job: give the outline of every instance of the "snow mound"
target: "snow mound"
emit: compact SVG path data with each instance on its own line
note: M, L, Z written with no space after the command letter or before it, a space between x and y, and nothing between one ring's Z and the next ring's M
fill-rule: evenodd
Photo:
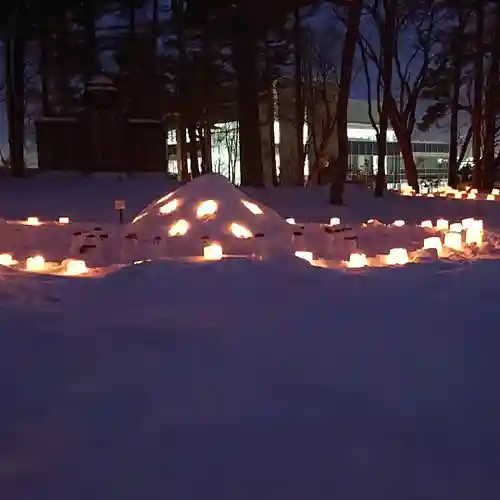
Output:
M168 255L184 255L188 256L199 255L204 244L215 241L222 243L224 253L244 255L262 253L263 246L269 254L277 250L289 252L293 249L291 243L293 229L279 214L264 205L254 202L222 176L217 174L206 174L159 199L144 209L127 227L127 231L139 238L155 238L168 248Z

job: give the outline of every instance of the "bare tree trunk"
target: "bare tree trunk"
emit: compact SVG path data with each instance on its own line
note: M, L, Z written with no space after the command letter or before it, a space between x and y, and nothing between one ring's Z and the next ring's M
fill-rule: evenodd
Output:
M377 138L377 172L375 182L374 197L382 197L386 186L386 176L385 167L387 152L387 134L389 122L389 101L392 90L393 66L393 60L395 53L395 18L394 5L392 0L384 0L384 9L385 13L383 29L381 40L382 42L382 73L383 95L382 105L379 117L379 135Z
M184 41L184 29L182 23L183 0L172 0L172 9L174 18L177 24L176 28L177 32L177 40L176 42L178 54L177 81L177 93L179 100L178 125L177 132L177 155L179 163L179 179L185 181L189 179L189 175L187 161L186 115L188 105L186 93L187 84L186 79L186 72L187 58L186 49Z
M347 130L347 113L353 66L362 10L362 0L352 0L349 4L348 11L348 15L341 62L341 70L336 112L337 114L337 125L339 146L337 159L333 169L333 177L330 188L330 203L336 205L341 205L343 201L345 179L348 169L348 150L349 144Z
M88 0L83 3L84 15L84 44L85 52L84 73L83 77L85 90L88 89L89 82L98 70L97 57L97 46L95 20L96 13L95 10L95 0Z
M403 159L405 171L408 183L416 193L420 192L417 169L412 149L412 143L411 132L402 121L403 120L397 108L394 98L391 94L388 98L388 108L390 120L392 124L401 153Z
M131 103L130 111L132 117L137 117L142 115L138 92L138 72L135 66L140 62L137 60L136 43L136 10L133 0L128 4L128 13L129 31L128 35L129 39L128 49L129 53L128 58L129 64L127 70L128 72L129 88Z
M192 122L188 123L189 143L189 155L190 159L191 173L193 178L201 176L200 175L199 161L198 154L198 149L197 136L196 125Z
M233 64L237 77L237 94L240 149L240 158L241 180L242 185L258 187L264 186L264 177L260 128L259 105L259 82L257 64L257 50L256 46L257 36L255 21L252 14L248 11L244 4L237 9L234 37Z
M462 72L460 64L456 63L453 68L453 91L450 109L450 131L449 135L450 147L448 161L448 185L453 188L457 188L459 183L458 172L458 119L461 79L461 74Z
M45 25L40 27L40 52L39 69L41 84L41 92L42 114L44 116L51 116L52 114L50 95L49 66L49 34L48 29Z
M157 45L159 28L159 0L153 0L152 7L151 33L152 51L153 57L156 62Z
M297 176L296 181L297 185L304 186L304 137L303 139L304 129L305 111L304 102L302 76L302 45L301 41L302 37L300 11L297 7L294 11L294 72L295 93L296 131L297 135L296 140L297 141L298 163L296 171Z
M482 126L483 108L482 110L484 79L484 66L483 62L484 50L484 3L480 0L476 0L475 4L476 23L475 44L475 48L474 89L474 99L472 112L473 134L473 157L474 161L473 178L473 184L475 188L481 188L482 182L481 156L482 144Z
M5 52L5 73L8 115L9 141L10 158L11 172L14 177L24 177L25 173L24 148L25 130L25 84L24 80L25 58L25 39L20 35L11 40L9 39L4 42Z
M495 150L496 124L496 118L497 108L495 104L498 99L499 63L498 58L496 54L492 54L489 71L488 79L485 102L485 109L484 113L485 117L484 149L482 166L483 168L483 180L482 189L490 191L494 188L495 176Z
M55 53L54 67L55 65L54 86L56 107L59 114L65 115L70 113L72 101L72 94L70 86L68 71L66 65L68 56L69 46L67 12L60 13L55 20L55 27L54 46L52 47ZM86 64L84 60L84 69Z
M275 87L273 82L270 82L270 89L267 95L267 105L269 110L269 114L272 118L271 120L272 122L268 132L269 134L269 141L273 146L273 150L271 158L271 171L272 185L276 188L279 184L278 175L277 175L276 152L276 144L274 130L274 124L276 119L275 112Z
M204 83L202 113L202 122L199 127L199 135L202 141L201 147L202 155L202 173L208 173L213 171L212 158L211 115L211 93L213 85L209 77L211 72L212 52L212 33L207 25L203 29L203 34L202 38L203 48L202 52L204 72L203 77Z
M404 131L398 138L398 143L400 148L403 161L405 168L407 180L409 184L417 194L420 190L419 187L417 170L413 153L411 135Z

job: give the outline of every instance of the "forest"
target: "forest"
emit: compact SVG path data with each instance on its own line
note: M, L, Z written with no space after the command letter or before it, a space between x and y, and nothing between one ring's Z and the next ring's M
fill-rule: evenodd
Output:
M364 81L371 122L376 134L378 166L373 194L382 196L385 189L385 161L388 129L394 130L408 182L417 193L420 181L411 146L414 131L442 126L449 130L448 184L456 188L459 182L459 170L466 156L472 156L472 184L477 189L491 191L499 164L500 2L472 0L277 0L268 3L261 0L59 0L47 3L40 0L4 0L0 6L0 35L2 40L4 72L0 90L8 122L8 151L1 151L1 159L15 177L26 176L26 145L37 117L67 116L78 111L79 99L96 73L108 76L120 91L127 116L163 120L166 134L175 129L181 153L179 171L183 180L212 171L212 134L230 116L238 125L241 184L256 187L265 186L263 159L262 108L267 106L272 128L275 114L274 88L283 77L293 82L294 125L297 131L297 163L285 182L273 169L273 184L308 185L328 176L330 203L342 204L348 163L347 109L354 77ZM322 98L325 102L321 128L312 130L304 145L303 128L306 112L311 113ZM309 179L303 178L306 147L315 149ZM339 145L335 158L328 153L333 134ZM330 112L329 93L332 84L335 88L335 108ZM419 103L425 101L427 111L419 113Z

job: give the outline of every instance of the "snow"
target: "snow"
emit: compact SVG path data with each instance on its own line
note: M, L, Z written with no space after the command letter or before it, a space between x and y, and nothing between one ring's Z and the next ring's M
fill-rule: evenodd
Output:
M224 177L218 174L210 174L202 176L173 192L167 194L147 207L135 217L127 229L129 233L144 237L163 238L173 236L167 244L165 255L189 256L199 255L203 246L202 239L220 241L226 253L245 255L253 255L259 252L259 242L253 236L261 235L271 242L268 246L268 255L276 250L276 246L283 253L283 242L291 241L292 229L279 214L267 207L256 203L234 186ZM235 237L232 230L234 226L242 231L241 238ZM174 236L181 230L185 234ZM290 254L292 245L287 245Z
M467 254L402 267L353 270L317 268L300 259L271 258L267 259L230 258L211 263L172 258L121 267L98 279L85 279L21 272L6 268L0 276L0 490L4 500L78 500L191 498L250 499L467 499L496 500L500 495L500 432L498 304L500 266L492 243L481 260ZM488 241L495 239L500 220L497 205L486 201L409 198L389 194L385 200L375 200L361 188L348 187L348 205L338 210L328 206L323 189L247 190L245 194L265 211L295 218L307 233L318 236L318 226L335 216L352 226L368 255L414 239L417 248L426 231L410 224L443 216L454 222L469 216L483 218ZM152 200L178 188L153 175L118 181L110 176L79 178L48 176L21 182L6 179L0 187L0 214L11 221L35 215L46 221L63 215L77 221L67 225L2 224L40 233L49 227L58 234L96 221L107 231L119 226L113 208L115 199L126 200L128 221ZM61 259L63 246L52 233L56 257ZM358 223L374 218L387 224L362 227ZM407 221L403 228L389 225L398 218Z

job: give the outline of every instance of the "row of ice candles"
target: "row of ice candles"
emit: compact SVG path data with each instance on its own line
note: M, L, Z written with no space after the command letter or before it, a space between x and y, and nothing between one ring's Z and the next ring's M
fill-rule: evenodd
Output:
M405 196L419 196L436 197L434 196L446 197L450 195L453 195L455 199L463 199L464 195L468 199L476 199L478 193L478 189L467 189L464 191L460 191L452 189L445 189L445 191L439 192L436 194L432 193L428 193L425 195L419 194L421 193L416 194L411 187L406 187L401 190L401 194ZM500 189L495 188L487 195L486 199L489 201L495 200L496 196L500 196Z
M38 217L30 216L24 221L23 222L28 225L37 226L42 224ZM59 217L58 221L56 221L60 224L68 224L71 222L70 221L69 217Z
M445 232L443 242L439 236L424 238L423 250L435 250L438 256L442 253L444 247L454 250L461 250L463 247L463 235L465 232L465 243L468 245L481 245L483 242L483 221L472 218L465 218L461 222L449 224L446 219L438 219L434 228L432 221L428 220L422 222L421 227ZM409 262L407 249L402 248L395 248L390 250L389 254L386 258L387 265L403 265ZM346 265L351 268L358 268L368 266L368 260L365 254L359 253L352 253ZM405 225L404 221L395 221L393 225L401 227Z
M84 260L68 259L64 261L62 266L64 274L73 276L80 275L87 273L89 270ZM35 255L26 259L25 264L25 270L29 272L43 272L51 269L50 263L47 263L42 255ZM10 253L0 254L0 265L10 267L17 265L18 263Z

